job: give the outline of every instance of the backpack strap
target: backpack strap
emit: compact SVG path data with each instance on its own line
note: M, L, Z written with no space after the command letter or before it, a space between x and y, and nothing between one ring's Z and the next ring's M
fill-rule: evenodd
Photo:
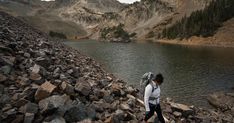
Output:
M152 92L153 94L154 90L158 88L158 87L157 85L155 89L154 86L152 82L148 83L150 84L152 88ZM160 97L149 97L149 100L155 100L159 98Z
M153 94L154 90L158 88L158 87L157 85L155 89L154 86L152 82L148 83L150 84L152 88L152 92Z

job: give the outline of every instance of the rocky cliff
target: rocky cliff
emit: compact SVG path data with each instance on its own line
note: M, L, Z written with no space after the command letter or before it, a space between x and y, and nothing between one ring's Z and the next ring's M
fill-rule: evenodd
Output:
M137 33L136 40L145 40L157 37L160 32L166 27L172 24L183 17L183 16L188 15L192 12L196 10L203 9L211 0L169 0L143 0L126 6L118 4L120 7L115 8L114 10L106 9L96 9L95 7L91 7L89 2L80 1L73 5L73 6L63 10L60 16L65 19L68 19L75 22L79 24L86 25L84 26L89 33L89 37L97 39L100 38L101 33L99 32L104 28L111 28L120 24L124 24L124 29L131 33ZM112 2L106 5L112 8L117 3ZM99 5L103 5L100 2Z

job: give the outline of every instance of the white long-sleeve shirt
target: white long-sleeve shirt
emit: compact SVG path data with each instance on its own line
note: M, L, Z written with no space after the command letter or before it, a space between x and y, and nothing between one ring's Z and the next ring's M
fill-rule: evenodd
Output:
M160 100L160 93L161 89L160 91L160 86L156 85L156 84L155 82L151 82L152 84L152 85L148 84L145 89L144 99L145 107L146 111L150 111L149 104L149 103L153 104L157 105L155 104L159 104ZM154 100L149 100L150 96L151 97L158 98ZM152 86L153 84L154 89L153 93L152 91Z

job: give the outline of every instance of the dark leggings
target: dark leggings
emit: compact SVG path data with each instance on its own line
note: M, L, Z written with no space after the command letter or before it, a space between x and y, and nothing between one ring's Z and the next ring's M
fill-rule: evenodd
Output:
M146 121L151 118L154 114L155 110L156 111L158 118L161 123L165 123L165 121L162 115L161 107L160 104L154 105L149 103L150 112L147 114L146 115L144 120Z

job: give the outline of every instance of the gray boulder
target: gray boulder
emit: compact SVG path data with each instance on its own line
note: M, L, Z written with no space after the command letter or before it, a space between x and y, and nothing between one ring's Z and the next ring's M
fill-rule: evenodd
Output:
M81 121L85 119L88 119L89 118L93 120L96 118L96 111L95 113L94 109L88 108L83 105L84 104L79 104L81 105L78 105L70 109L65 113L64 117L67 123L71 123Z

